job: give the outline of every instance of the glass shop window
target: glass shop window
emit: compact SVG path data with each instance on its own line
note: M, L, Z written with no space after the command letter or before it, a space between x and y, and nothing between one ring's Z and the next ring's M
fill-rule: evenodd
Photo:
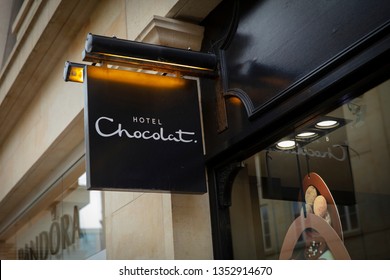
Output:
M234 258L239 259L390 259L390 90L390 81L387 81L323 116L297 129L293 134L287 135L267 148L244 161L245 168L238 174L233 185L232 204L230 211Z
M105 259L105 245L103 211L103 202L102 193L97 191L88 191L86 188L86 176L80 172L76 172L72 171L73 174L66 174L57 180L50 189L50 195L45 197L35 206L31 206L31 212L24 217L15 233L9 240L10 248L16 254L10 254L12 259L65 260Z

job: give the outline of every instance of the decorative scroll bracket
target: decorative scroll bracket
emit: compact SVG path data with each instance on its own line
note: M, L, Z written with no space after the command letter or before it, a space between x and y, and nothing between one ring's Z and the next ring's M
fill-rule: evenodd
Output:
M232 205L231 198L232 189L234 180L239 171L244 168L244 164L241 162L235 162L225 166L217 171L216 177L217 175L218 201L219 207L223 208L227 208Z

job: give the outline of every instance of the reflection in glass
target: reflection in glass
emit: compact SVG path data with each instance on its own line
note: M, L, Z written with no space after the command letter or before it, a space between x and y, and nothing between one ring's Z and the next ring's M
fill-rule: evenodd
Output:
M319 174L326 183L334 199L343 231L343 245L352 259L390 259L390 242L379 242L388 239L390 232L390 154L390 93L390 80L357 98L322 117L321 122L327 117L338 122L318 124L318 119L298 129L294 135L286 135L285 139L296 139L289 142L275 141L275 144L245 160L243 168L234 181L232 195L232 205L230 209L234 258L245 259L279 259L286 235L293 222L300 216L314 215L306 206L302 192L303 178L312 172ZM310 259L319 258L318 253L328 251L325 259L337 258L338 254L330 250L318 250L324 244L319 241L318 232L308 229L296 240L294 258Z
M285 141L281 141L276 144L276 146L278 149L285 150L291 149L295 148L295 141L293 140L283 140Z
M333 120L323 120L325 121L321 121L315 124L317 125L314 125L318 128L325 129L333 128L339 125L339 123L337 121Z
M47 206L34 216L16 232L14 240L16 245L17 259L34 259L49 260L72 259L79 260L99 257L100 258L105 258L105 254L97 254L105 250L102 204L101 192L87 191L85 187L85 174L73 180L72 174L66 174L57 183L62 190L62 194L53 200L48 199L43 201ZM62 182L74 182L68 185Z

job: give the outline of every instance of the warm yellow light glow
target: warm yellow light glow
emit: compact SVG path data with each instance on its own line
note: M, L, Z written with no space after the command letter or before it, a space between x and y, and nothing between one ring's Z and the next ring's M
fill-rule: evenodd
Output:
M295 148L295 141L293 140L286 140L278 142L276 146L278 149L287 150L287 149L291 149Z
M157 65L162 65L180 67L190 69L205 71L209 71L212 72L213 70L211 69L199 67L188 65L175 63L162 61L157 61L148 59L133 57L117 55L104 53L97 53L98 55L110 57L114 57L126 59L131 61L135 61L139 62L139 64L145 63L146 62Z
M128 71L120 70L114 70L109 68L101 67L87 66L87 76L97 79L103 80L107 80L118 83L122 83L131 84L135 85L148 87L169 88L179 88L185 85L185 79L180 78L143 73L137 72Z
M242 104L241 100L237 97L230 97L229 100L232 104L236 105L240 105Z
M83 83L83 69L85 69L81 67L71 66L70 67L68 78L69 81Z

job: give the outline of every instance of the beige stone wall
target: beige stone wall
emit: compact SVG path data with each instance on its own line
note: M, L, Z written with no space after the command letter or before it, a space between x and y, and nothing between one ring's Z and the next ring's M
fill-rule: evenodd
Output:
M108 259L174 259L173 244L173 236L171 198L169 194L121 193L105 192L105 211L106 241L107 255Z
M200 195L194 195L174 194L171 199L172 203L173 236L175 259L213 259L210 213L208 194Z

